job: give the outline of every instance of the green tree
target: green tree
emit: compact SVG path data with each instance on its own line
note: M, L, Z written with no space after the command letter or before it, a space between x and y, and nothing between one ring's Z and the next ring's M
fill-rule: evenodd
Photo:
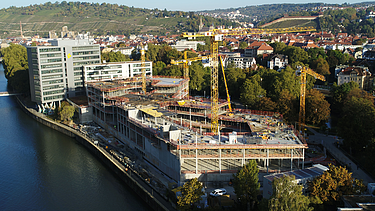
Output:
M307 122L315 125L324 123L328 121L330 113L330 104L325 100L325 96L320 92L317 90L313 89L306 91L306 101L305 106L306 104L306 120Z
M198 91L198 92L202 90L208 86L208 84L206 80L207 76L210 76L210 73L208 69L203 67L202 63L200 61L198 62L194 62L190 65L189 70L189 78L190 76L189 86L190 90Z
M244 49L248 47L248 43L246 42L240 42L239 47L240 49Z
M296 62L298 62L307 63L308 59L308 54L306 51L301 48L293 46L286 46L282 51L282 53L288 56L289 63L292 64Z
M348 82L350 83L345 83L339 86L338 87L336 83L335 82L331 88L330 93L332 101L332 114L336 116L341 116L344 103L347 98L348 93L352 90L357 88L358 90L358 84L354 82Z
M302 195L302 185L298 185L296 181L294 176L284 176L273 180L272 185L273 193L268 203L270 211L310 211L314 208L309 207L310 201L307 196Z
M264 97L260 98L258 106L257 110L258 108L258 110L267 111L275 111L277 107L276 103L272 101L269 97Z
M258 104L261 97L266 96L266 90L263 89L260 84L261 83L261 79L259 75L257 74L250 78L251 79L246 79L241 88L242 91L240 95L240 100L243 104L248 106L252 109L256 109Z
M204 195L202 188L203 188L201 184L198 180L197 178L193 178L184 184L181 190L181 196L178 196L178 200L177 203L179 210L191 210L194 203L199 202L202 195Z
M74 116L75 110L74 106L71 106L68 102L64 101L63 101L60 108L59 109L59 114L60 120L65 121L70 121L73 116Z
M372 101L365 98L359 98L352 95L344 104L342 113L343 117L340 119L338 132L340 136L344 139L344 145L350 149L350 152L358 153L362 152L364 148L372 143L372 139L375 135L375 131L371 128L375 123L375 108Z
M237 197L237 198L243 206L247 206L248 208L251 203L255 202L256 198L259 193L260 186L259 179L259 175L258 177L259 171L256 161L254 160L250 160L247 164L237 171L236 175L232 176L234 177L233 184L234 191Z
M29 93L29 85L28 64L27 57L26 48L20 45L12 44L10 46L1 50L3 57L3 64L5 76L8 80L9 85L16 90L20 92Z
M285 43L283 42L273 42L275 43L271 43L270 46L274 49L274 53L282 53L283 49L287 47Z
M289 92L288 90L282 90L280 94L280 96L277 102L277 109L283 116L286 121L291 122L297 121L298 114L297 111L295 104L297 102L297 98L292 96Z
M318 59L312 62L311 67L314 71L322 75L329 75L330 73L329 69L329 65L327 61L326 60L322 58L318 58Z
M325 171L322 175L315 178L312 181L308 183L308 188L311 197L314 197L319 200L326 204L330 204L331 205L336 203L340 200L341 196L346 195L358 194L363 193L366 188L363 184L362 181L352 178L352 173L349 173L345 167L330 165L329 164L329 170Z

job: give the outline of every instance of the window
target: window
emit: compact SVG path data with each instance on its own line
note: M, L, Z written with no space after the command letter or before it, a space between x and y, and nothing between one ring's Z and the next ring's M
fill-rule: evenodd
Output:
M61 48L40 48L39 51L40 53L45 52L54 52L61 51Z
M44 85L46 85L58 83L63 83L63 79L58 79L58 80L44 81L41 83Z
M45 80L57 78L62 78L63 76L63 74L56 74L58 75L54 75L42 76L42 80Z
M41 65L41 69L53 68L58 67L62 67L62 64L51 64L49 65Z
M43 91L43 95L48 95L59 94L64 92L64 89L60 89L62 90L57 90L44 92Z
M57 58L55 59L42 59L41 58L40 63L51 63L56 62L60 62L63 60L61 58Z
M61 57L61 53L51 53L49 54L40 54L39 57L41 58L56 57Z
M95 60L93 61L78 62L73 62L73 66L79 66L91 64L96 64L100 63L100 60Z
M93 56L89 56L77 57L73 57L73 61L85 60L94 59L98 59L101 57L99 55L95 55Z
M48 90L62 88L64 88L64 85L60 84L60 85L46 86L43 87L43 91Z
M73 52L73 56L80 55L84 55L95 54L99 54L99 50L95 50L97 51L85 51Z
M42 69L41 74L45 74L56 73L63 72L63 70L61 69L52 69L50 70L43 70Z
M50 100L59 99L63 99L64 97L64 95L56 95L54 96L45 97L43 98L45 101Z
M84 46L72 47L73 52L74 51L81 50L88 50L97 49L100 47L97 45L93 45L89 46Z

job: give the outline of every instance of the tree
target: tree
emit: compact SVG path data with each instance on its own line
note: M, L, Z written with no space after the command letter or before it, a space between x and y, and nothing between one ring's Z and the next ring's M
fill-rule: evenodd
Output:
M267 111L275 111L277 106L275 102L274 102L268 97L264 97L260 98L258 106L258 110Z
M330 94L332 99L332 114L335 115L340 115L342 114L342 110L344 103L344 102L347 98L348 93L352 90L358 88L358 84L354 82L348 82L350 83L345 83L339 86L338 87L336 83L335 82L331 88Z
M247 204L255 202L256 198L259 193L260 186L258 174L259 174L259 170L257 166L257 164L255 160L250 160L249 162L240 169L238 170L236 175L234 175L233 185L234 191L237 197L237 198L243 206L250 206Z
M273 42L275 43L271 43L270 46L274 49L274 53L281 53L282 51L286 46L287 45L283 42Z
M244 105L248 105L250 107L248 108L256 109L258 104L261 97L266 96L266 90L263 89L260 84L261 83L261 79L259 75L257 74L250 78L251 79L246 79L241 88L242 91L240 95L240 100Z
M334 204L339 201L342 195L346 195L359 194L363 192L367 188L363 185L362 181L352 178L352 173L349 173L345 167L330 165L329 164L329 170L325 171L322 175L315 178L310 182L308 184L308 188L311 197L315 197L321 201L326 204Z
M240 49L244 49L248 47L248 43L246 42L240 42L239 47Z
M302 185L298 185L296 181L294 176L284 176L274 180L272 183L273 193L269 201L269 210L272 211L310 211L314 208L309 207L310 199L306 196L302 195Z
M73 117L75 112L75 108L68 103L69 102L64 101L59 109L59 114L60 120L65 121L69 121Z
M288 56L289 62L291 64L296 63L294 62L299 62L306 63L308 59L308 53L304 50L301 48L293 46L286 46L282 51L282 53Z
M288 122L292 122L297 121L298 116L297 109L295 109L295 105L293 105L297 102L297 98L292 96L289 92L288 90L282 90L280 94L280 96L277 102L277 109L283 116Z
M316 72L322 75L329 75L330 73L329 69L329 65L327 61L326 60L322 58L318 58L318 59L312 62L311 67Z
M339 135L344 139L344 145L350 149L350 153L354 150L355 153L360 153L364 148L372 143L372 139L375 135L375 132L372 127L375 123L375 108L372 102L365 98L360 98L352 96L344 103L343 110L343 117L340 119L338 131Z
M203 188L201 184L198 180L197 178L193 178L184 184L181 190L181 196L178 196L178 199L177 204L179 208L179 210L191 210L191 206L195 203L200 201L201 196L204 195L202 188Z
M329 120L330 110L330 105L325 99L324 95L320 92L317 90L313 89L306 91L306 104L305 102L306 108L306 121L314 125L324 123Z
M20 45L12 44L10 46L1 50L3 57L3 63L4 71L5 75L9 82L10 86L20 92L29 93L29 86L28 65L26 48Z

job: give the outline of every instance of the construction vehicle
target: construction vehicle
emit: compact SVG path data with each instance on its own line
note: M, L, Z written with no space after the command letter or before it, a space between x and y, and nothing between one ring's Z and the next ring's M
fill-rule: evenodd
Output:
M299 66L296 72L297 77L298 76L301 76L301 80L300 99L300 103L299 122L299 129L301 132L303 137L304 137L305 129L305 103L306 85L306 80L307 74L311 75L312 76L316 79L318 79L322 81L325 81L325 77L315 72L311 69L307 67L301 67Z
M222 29L213 29L208 31L195 33L184 33L180 36L189 39L200 37L210 37L211 45L210 53L211 61L211 123L211 130L214 134L218 134L218 130L219 126L218 121L218 111L219 107L218 94L218 43L223 41L224 36L233 35L240 35L263 34L290 33L295 32L315 31L314 27L293 27L289 28L264 29L252 28L244 28Z

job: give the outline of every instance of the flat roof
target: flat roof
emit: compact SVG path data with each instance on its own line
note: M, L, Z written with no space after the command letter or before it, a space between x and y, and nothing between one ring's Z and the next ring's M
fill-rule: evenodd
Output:
M284 176L295 176L296 179L306 179L315 177L323 174L328 168L322 165L318 164L317 164L312 167L309 168L292 171L281 173L269 174L271 175L264 176L264 178L272 182L275 179L280 178Z

